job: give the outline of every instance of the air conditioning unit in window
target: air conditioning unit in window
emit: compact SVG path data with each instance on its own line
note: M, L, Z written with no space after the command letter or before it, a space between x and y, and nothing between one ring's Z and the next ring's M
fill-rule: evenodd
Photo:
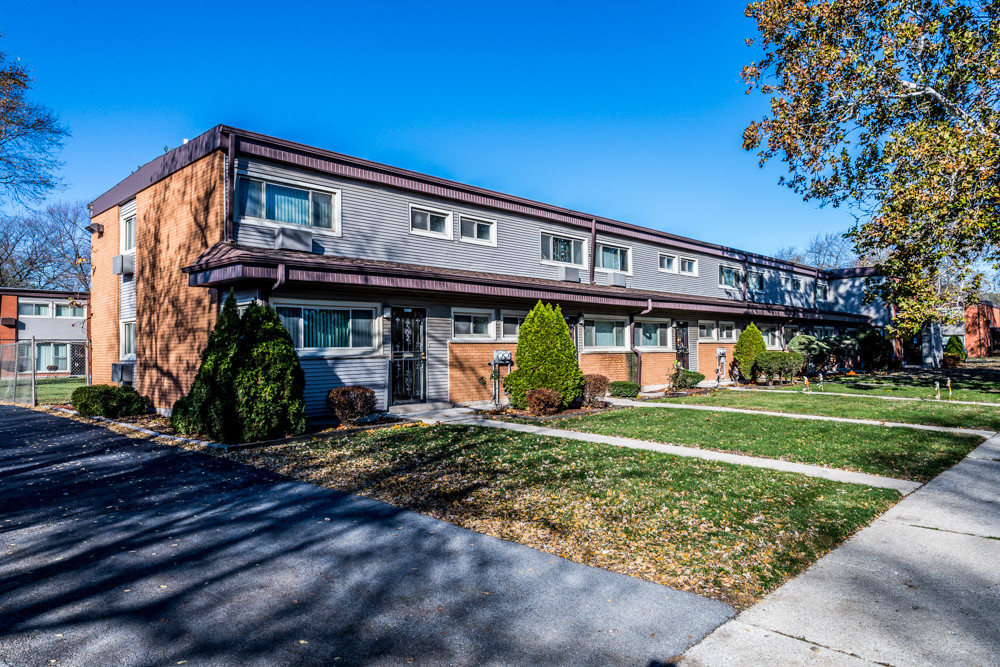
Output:
M132 361L127 363L112 363L112 382L130 383L134 383L135 372L134 374L135 365Z
M279 249L292 250L306 252L312 252L313 244L313 235L311 231L307 229L298 229L281 227L276 230L275 237L275 249Z
M557 270L557 279L562 281L573 282L580 282L580 274L579 269L573 267L559 266Z
M610 274L609 284L620 287L626 287L626 274L622 273L615 272Z
M134 254L126 254L124 255L117 255L113 257L113 274L118 275L130 275L134 274L135 258Z

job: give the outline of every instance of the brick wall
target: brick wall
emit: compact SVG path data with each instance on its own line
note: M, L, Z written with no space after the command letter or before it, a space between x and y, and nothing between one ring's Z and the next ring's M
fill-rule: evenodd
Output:
M642 362L640 382L641 386L657 386L667 384L669 376L675 371L673 365L676 358L675 354L671 352L648 352L642 354Z
M967 354L971 357L985 357L989 355L990 339L990 327L1000 326L1000 309L986 304L975 304L965 307L965 342Z
M629 370L627 353L598 353L585 353L580 355L580 367L584 375L593 374L605 375L610 381L629 381Z
M488 364L493 358L493 351L497 349L510 350L512 354L516 352L516 343L492 341L481 343L449 343L449 400L456 403L492 400L492 383L489 377L492 369ZM480 377L486 378L487 383L485 387L478 382ZM501 369L505 376L508 370Z
M0 296L0 317L7 318L17 318L17 301L18 299L16 295L5 294ZM0 344L5 343L13 343L16 339L16 326L6 326L0 325Z
M726 343L715 341L699 341L697 347L699 373L700 372L705 375L706 380L714 381L716 377L717 358L716 355L717 348L721 347L726 349L726 371L722 379L728 379L730 376L730 370L733 360L733 351L735 347L735 342Z
M94 384L111 384L111 365L119 360L119 276L112 273L112 258L120 252L120 229L119 210L117 206L94 217L91 221L103 225L104 232L91 235L91 256L92 274L91 278L90 319L88 331L91 342L91 369Z
M222 239L224 232L224 155L218 150L137 194L136 310L137 314L137 368L138 390L151 398L155 407L168 409L189 389L198 368L201 353L217 317L217 308L208 289L188 286L188 277L179 270L194 260L205 248Z

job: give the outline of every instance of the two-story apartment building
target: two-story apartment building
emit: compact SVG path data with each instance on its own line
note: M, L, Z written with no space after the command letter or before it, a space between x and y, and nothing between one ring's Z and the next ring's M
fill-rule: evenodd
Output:
M84 348L87 343L88 293L76 291L0 288L0 345L35 340L34 372L48 375L75 374L86 374L86 353ZM18 372L31 372L31 346L21 344L17 349ZM12 367L3 370L13 372Z
M92 203L94 381L110 382L121 375L121 364L133 364L136 387L164 411L189 388L223 297L232 289L242 304L258 298L274 306L293 337L306 374L307 411L322 413L327 390L348 383L373 387L382 407L411 402L471 402L490 398L488 365L497 350L516 351L519 323L537 300L560 304L578 349L582 371L663 386L675 362L714 378L723 349L729 361L739 332L752 320L764 331L769 347L779 350L797 330L823 334L887 321L885 308L861 304L865 269L826 271L591 215L224 126L218 126L140 168Z

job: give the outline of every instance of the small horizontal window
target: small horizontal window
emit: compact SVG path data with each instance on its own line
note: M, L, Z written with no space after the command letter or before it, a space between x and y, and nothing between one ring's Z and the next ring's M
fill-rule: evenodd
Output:
M453 338L492 338L490 329L493 317L492 314L486 313L457 312L453 314Z
M55 316L63 318L75 318L79 319L85 317L85 308L82 306L74 306L66 304L56 304L55 309Z
M268 220L279 223L313 227L330 230L334 230L334 200L335 194L242 178L238 180L237 195L238 216Z
M502 337L505 339L517 339L519 335L519 330L524 321L525 317L524 315L514 315L505 313L502 317Z
M583 266L583 241L579 239L569 238L543 233L541 237L541 260L546 261L577 266Z
M668 323L656 322L636 322L634 329L634 343L636 347L658 347L665 348L669 347L669 338L670 328Z
M619 348L625 346L625 334L626 324L624 320L584 320L584 348Z
M680 260L680 273L687 275L698 275L698 264L696 259L682 257Z
M740 285L741 270L735 267L725 266L719 266L719 285L726 288L738 288Z
M375 347L375 314L372 308L327 308L280 306L276 309L282 323L289 332L296 348L301 349L371 349Z
M718 327L718 332L719 340L726 341L736 340L737 334L735 327L735 323L731 322L719 322Z
M659 268L661 271L675 273L677 272L677 256L661 253L659 256Z
M782 276L782 288L787 291L792 291L799 292L802 288L801 279L796 276L784 275L786 276Z
M411 233L451 238L451 232L450 228L451 218L451 214L449 213L414 207L410 208L410 227Z
M46 303L42 303L20 302L18 305L18 316L37 317L50 317L51 313L50 304Z
M713 321L699 321L699 339L706 340L716 340L716 323Z
M460 233L461 239L465 241L491 245L495 244L495 223L492 221L488 221L470 218L462 216L460 220Z
M616 247L603 244L597 244L597 252L596 267L614 271L625 272L629 272L629 252L628 248Z
M748 271L748 288L755 291L764 291L764 277L763 273L752 271Z

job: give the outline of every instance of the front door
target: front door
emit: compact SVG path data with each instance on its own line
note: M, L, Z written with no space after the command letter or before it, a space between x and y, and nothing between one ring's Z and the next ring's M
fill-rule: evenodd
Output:
M393 404L424 402L426 398L426 311L422 309L392 307L391 312L391 348L390 369Z
M675 346L677 363L684 369L690 369L689 360L689 331L687 322L675 322Z

